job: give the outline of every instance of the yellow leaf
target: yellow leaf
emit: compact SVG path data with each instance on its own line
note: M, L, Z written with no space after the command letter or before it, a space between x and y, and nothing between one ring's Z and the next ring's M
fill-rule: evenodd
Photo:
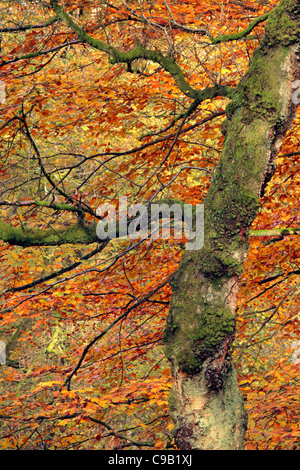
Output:
M256 423L255 422L253 419L249 419L248 423L248 427L251 429L252 429L254 428Z

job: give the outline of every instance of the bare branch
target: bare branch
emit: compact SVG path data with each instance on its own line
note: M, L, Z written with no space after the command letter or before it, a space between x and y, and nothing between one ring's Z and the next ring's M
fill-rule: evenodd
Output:
M70 390L71 381L73 377L77 372L83 363L84 359L91 347L110 331L114 326L128 316L130 312L138 307L150 298L156 293L163 287L171 281L174 275L172 274L166 278L164 282L148 293L143 297L136 300L134 304L130 306L127 310L112 322L98 335L85 347L76 367L68 377L65 382L68 390Z

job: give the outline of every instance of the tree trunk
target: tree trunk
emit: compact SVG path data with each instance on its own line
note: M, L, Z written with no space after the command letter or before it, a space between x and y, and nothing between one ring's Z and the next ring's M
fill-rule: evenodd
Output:
M227 118L224 128L225 141L216 173L205 201L205 231L203 248L198 251L185 251L172 285L173 292L170 309L164 334L166 355L171 363L174 384L169 399L170 410L175 423L175 441L178 448L183 450L196 449L207 450L212 449L243 450L247 418L230 353L230 348L235 335L235 312L240 280L247 251L249 229L258 211L260 197L273 171L275 159L286 131L290 126L295 113L295 106L292 99L293 89L292 84L299 76L300 1L283 0L269 16L262 44L253 56L248 70L238 86L232 100L226 109Z

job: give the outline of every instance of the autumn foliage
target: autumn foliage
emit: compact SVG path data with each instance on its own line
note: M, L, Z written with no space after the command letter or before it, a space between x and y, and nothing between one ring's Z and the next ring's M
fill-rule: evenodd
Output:
M193 205L203 202L213 176L224 139L222 128L229 95L217 93L193 107L194 102L184 91L184 86L157 61L143 58L123 61L86 43L58 17L48 1L0 2L1 32L0 80L5 83L5 96L1 98L0 145L0 219L14 226L55 233L82 224L91 228L97 221L97 207L108 202L118 209L119 196L127 196L129 204L144 203L164 197L177 198ZM167 402L172 380L162 338L171 292L169 281L178 266L185 240L172 239L116 239L104 244L94 240L83 243L29 244L1 242L1 291L0 338L6 345L6 364L0 366L0 449L172 449L174 445ZM281 147L276 170L261 199L260 211L252 227L249 250L239 297L237 331L233 353L249 416L246 449L293 450L300 447L299 363L296 342L299 338L300 263L299 234L261 235L259 231L300 227L300 116L299 112ZM279 2L249 1L127 1L80 0L64 3L65 10L88 35L124 53L142 45L144 49L158 51L178 64L188 84L194 89L223 86L233 89L246 71L252 54L259 45L264 32L264 23L258 24L248 36L239 40L212 44L212 39L244 30L254 19L270 11Z

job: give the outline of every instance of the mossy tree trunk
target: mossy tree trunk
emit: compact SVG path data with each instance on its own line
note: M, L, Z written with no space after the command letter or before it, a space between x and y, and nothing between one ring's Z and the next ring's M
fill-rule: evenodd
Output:
M231 88L220 86L197 91L188 84L183 73L172 57L166 57L157 50L149 50L140 45L130 51L122 52L90 36L74 22L57 0L49 0L56 14L48 23L59 19L75 32L82 42L109 55L111 63L127 63L129 68L135 59L146 59L158 64L171 75L181 92L193 100L189 114L204 100L217 96L226 96L233 99L227 109L227 119L224 128L225 140L220 160L205 203L205 228L204 247L199 251L184 251L180 266L172 283L173 294L164 337L166 345L166 355L171 362L174 384L170 397L170 409L175 421L175 440L179 449L242 449L246 427L246 415L230 353L230 349L235 335L235 311L240 279L246 254L250 227L257 213L260 198L272 172L281 141L294 116L295 106L292 101L293 82L300 78L299 54L300 22L300 0L282 0L276 9L268 15L264 40L254 55L248 71L234 92ZM67 243L91 244L97 241L96 224L87 225L84 220L82 207L78 207L74 200L67 204L58 204L35 201L35 205L61 211L65 210L77 213L78 222L66 228L45 230L13 226L0 220L0 239L13 245L28 246L59 245ZM264 14L243 32L230 36L221 36L211 42L215 43L242 38L258 23L266 19ZM22 290L66 272L79 264L75 262L72 266L27 285L11 290ZM81 261L100 251L110 240L104 240L97 249L81 258ZM41 52L34 52L27 57L37 57Z
M225 142L215 176L205 201L205 224L204 247L199 251L185 251L172 285L173 292L170 310L164 335L166 355L171 362L174 383L169 400L171 412L175 422L175 441L179 449L217 449L238 450L243 448L247 420L242 395L238 387L236 375L230 354L230 348L235 335L235 312L240 279L246 254L250 226L257 213L260 198L271 171L283 137L291 123L295 112L295 106L292 101L292 84L299 76L300 0L284 0L268 17L263 43L253 56L249 69L238 86L231 102L227 109L227 119L224 128Z

